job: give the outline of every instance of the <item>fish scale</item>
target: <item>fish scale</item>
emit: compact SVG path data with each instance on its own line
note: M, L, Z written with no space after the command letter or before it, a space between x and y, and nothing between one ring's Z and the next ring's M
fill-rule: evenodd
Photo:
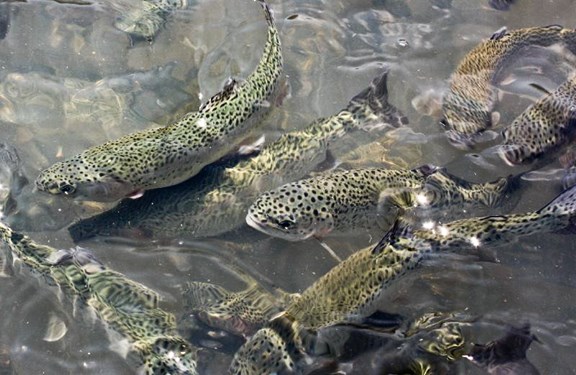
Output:
M196 112L191 112L175 123L163 128L156 128L134 133L89 149L67 160L57 163L40 173L36 181L37 188L42 191L83 199L102 201L112 201L150 189L174 185L195 175L206 165L217 160L231 151L254 130L255 126L269 110L280 85L283 67L280 40L268 5L260 0L268 25L267 40L263 55L255 71L244 82L232 81L224 87L223 91L215 95Z

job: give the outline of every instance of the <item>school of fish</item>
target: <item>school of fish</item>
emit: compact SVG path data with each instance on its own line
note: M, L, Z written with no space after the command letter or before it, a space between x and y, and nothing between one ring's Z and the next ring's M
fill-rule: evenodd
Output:
M244 287L232 291L209 281L190 281L180 286L188 315L210 327L243 339L230 361L228 373L242 375L295 373L300 374L445 373L454 362L467 359L489 374L540 374L526 356L530 344L538 340L527 323L518 328L511 327L502 338L470 348L465 328L474 318L434 311L415 319L387 313L382 306L387 292L434 255L512 243L523 237L545 233L573 233L576 229L576 186L564 179L565 190L538 210L519 213L500 213L496 210L515 202L522 189L520 173L486 182L471 182L458 177L443 167L427 164L404 169L376 167L318 170L318 166L329 161L337 144L360 131L375 137L410 125L405 114L389 102L389 66L341 110L248 152L239 151L242 141L258 133L268 114L283 100L287 90L280 37L270 6L263 0L256 0L263 10L267 26L265 49L254 71L244 80L230 79L219 92L194 111L167 126L138 131L96 146L43 169L35 180L36 194L51 194L65 200L111 202L126 198L109 211L76 222L67 229L75 243L97 236L141 236L148 239L213 237L236 230L253 230L288 241L316 239L364 230L381 231L380 241L355 251L302 291L294 294L245 274L239 275ZM542 166L560 159L568 168L576 132L576 72L553 90L541 89L543 95L508 124L497 125L498 84L504 79L506 70L531 47L561 48L576 55L576 30L553 25L499 30L463 56L451 76L442 103L440 122L451 145L464 151L479 147L487 135L501 125L496 151L502 161L512 167L522 165ZM0 237L5 249L0 265L9 266L19 263L74 304L79 303L96 315L106 329L121 337L130 356L136 358L136 372L148 374L202 374L201 351L179 329L175 315L161 307L160 293L104 265L85 248L62 250L40 244L0 222ZM114 27L151 43L172 14L189 6L185 0L142 0L140 7L124 12ZM0 145L0 166L10 187L9 200L29 181L21 174L18 154L8 143ZM509 10L513 0L489 1L492 9ZM485 216L469 216L468 210L480 207L490 213ZM10 215L13 202L4 202L4 215ZM121 82L153 79L151 74ZM106 83L118 88L119 80Z

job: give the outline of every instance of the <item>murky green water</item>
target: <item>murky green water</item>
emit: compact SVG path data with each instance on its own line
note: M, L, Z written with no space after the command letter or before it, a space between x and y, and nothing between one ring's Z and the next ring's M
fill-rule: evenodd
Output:
M0 15L8 14L9 28L0 43L0 141L16 146L23 163L23 171L30 180L51 163L109 139L176 118L200 103L198 92L205 98L217 92L228 76L248 76L262 52L265 25L258 7L250 1L198 0L171 16L152 44L142 41L133 43L127 35L113 26L122 6L138 6L138 1L124 1L113 6L105 0L82 6L45 1L0 3ZM315 118L335 113L379 74L383 63L390 65L390 101L408 115L410 126L392 131L373 143L359 145L367 140L349 139L340 159L348 166L384 165L417 166L424 163L445 164L452 173L474 181L487 181L526 169L506 167L487 151L468 154L450 147L435 118L414 107L414 98L441 98L452 70L467 51L505 24L508 28L555 24L573 28L576 10L571 0L519 0L509 13L491 10L483 0L454 0L451 9L439 9L426 0L386 1L272 1L281 36L292 96L274 110L263 127L269 140L285 131L302 128ZM433 311L462 311L482 317L471 329L473 339L484 343L502 335L504 323L519 324L529 320L541 343L534 343L527 356L544 374L572 374L576 364L573 354L576 344L576 291L574 241L571 235L549 235L534 236L508 246L434 258L398 284L383 303L384 310L414 316ZM336 264L317 242L290 243L268 238L242 224L237 230L215 238L196 240L189 238L143 238L132 232L121 238L98 238L83 242L103 263L162 293L165 308L184 318L179 287L188 280L209 281L231 288L242 287L225 265L233 261L261 280L291 291L301 291ZM132 373L131 367L112 349L103 326L67 302L60 303L56 293L25 271L0 277L0 374L8 357L13 374ZM72 222L105 210L109 205L79 204L34 192L29 184L18 197L18 212L6 220L40 242L63 248L74 246L65 227ZM543 173L524 184L516 212L538 209L559 192L560 180ZM199 334L190 340L209 349L205 373L221 374L241 341L233 338L215 339ZM374 231L325 240L342 258L378 239L383 234ZM530 100L507 94L499 106L503 123L514 118ZM63 321L67 329L63 338L47 335L50 319ZM483 373L463 360L454 366L454 373L471 374ZM554 172L554 163L545 169Z

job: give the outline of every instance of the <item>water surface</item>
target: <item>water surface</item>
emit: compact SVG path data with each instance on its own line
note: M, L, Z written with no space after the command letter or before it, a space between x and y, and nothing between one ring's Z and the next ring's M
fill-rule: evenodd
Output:
M219 90L229 76L246 77L256 65L262 51L265 26L259 8L251 1L197 0L172 15L151 43L133 39L113 26L120 9L104 0L82 5L40 1L0 3L0 139L17 147L25 173L32 181L39 171L52 163L105 140L174 119ZM425 0L387 1L272 1L281 37L292 96L274 110L262 128L270 140L286 131L303 128L313 119L335 113L379 74L384 63L390 66L390 101L406 113L411 125L390 132L373 143L363 144L366 140L348 139L348 149L338 156L345 166L389 166L414 167L424 163L446 165L450 172L474 181L487 181L526 169L506 167L485 150L466 153L449 146L434 114L434 102L445 92L449 75L466 52L504 25L510 28L555 24L572 27L576 12L571 0L521 0L507 12L494 11L482 0L453 0L451 8L440 8ZM543 374L572 374L575 367L576 327L574 302L576 295L574 244L573 236L549 234L531 237L501 248L467 251L462 255L436 257L397 285L382 304L383 309L414 317L431 311L461 311L482 317L470 330L472 339L484 343L502 335L505 323L517 325L529 320L541 343L534 343L527 356ZM84 243L103 263L154 289L164 296L164 307L184 319L179 287L189 280L207 281L238 289L243 287L225 264L236 263L261 280L294 292L301 291L336 264L316 241L293 243L268 238L243 225L237 230L217 238L198 240L179 238L143 240L137 237L99 238ZM25 271L16 271L0 279L0 367L6 355L14 374L132 373L131 367L114 351L103 327L67 301L59 302L57 293ZM32 191L27 185L19 198L19 215L10 222L40 242L63 248L74 246L65 227L74 221L101 212L109 206L94 204L79 205ZM523 195L513 211L522 212L540 208L560 191L560 183L553 172L536 181L525 181L519 194ZM196 330L190 341L207 347L212 359L205 373L222 373L241 340L235 339L209 340ZM325 240L342 257L379 240L383 233L373 230ZM141 84L120 95L105 90L95 91L95 82L115 77L125 79L135 72L149 72L150 85ZM499 108L504 123L519 114L533 99L519 89L506 96ZM68 331L56 341L46 336L51 318L63 322ZM482 372L463 360L454 366L453 373L478 374ZM172 66L169 79L154 81L155 68ZM429 112L412 104L416 97L433 106ZM138 7L137 0L120 2L120 6ZM551 84L563 78L545 77L541 79ZM551 163L545 170L553 171L560 166Z

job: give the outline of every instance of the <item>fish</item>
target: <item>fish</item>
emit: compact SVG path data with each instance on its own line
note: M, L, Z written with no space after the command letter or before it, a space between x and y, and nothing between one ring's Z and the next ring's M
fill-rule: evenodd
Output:
M186 9L188 5L188 0L141 0L139 6L131 9L121 9L120 16L116 21L114 25L118 29L135 37L151 42L155 36L166 22L170 14L179 9Z
M201 321L211 327L221 329L235 335L248 337L252 335L274 316L282 311L292 299L297 298L297 294L290 294L278 289L272 292L265 289L253 280L244 280L248 283L246 288L238 292L231 292L220 286L204 282L188 282L183 289L183 296L186 303L187 312L196 316Z
M219 165L209 165L200 175L174 187L149 191L139 200L125 200L108 212L77 222L68 228L74 241L78 242L97 235L106 236L115 235L127 231L135 231L146 237L155 236L181 237L185 236L197 238L213 236L227 232L242 225L250 206L262 190L269 190L288 182L305 176L324 160L331 147L348 134L360 130L371 134L375 134L405 125L408 121L404 114L388 102L387 79L390 68L386 67L380 76L373 80L370 86L353 97L346 107L334 115L316 120L303 129L286 133L275 141L263 146L257 156L235 162L231 159Z
M334 267L301 293L299 297L289 304L284 312L262 328L268 330L266 336L260 336L258 332L237 351L230 367L230 372L234 374L254 374L267 373L269 364L257 356L250 357L245 354L257 353L262 345L267 347L271 343L260 344L269 337L285 341L275 346L279 353L270 353L268 357L286 358L293 355L292 360L274 363L275 372L287 365L297 366L298 360L306 356L308 337L322 328L341 323L353 324L358 323L375 312L379 301L387 289L432 254L446 251L455 252L467 248L476 248L482 246L494 246L512 242L520 237L541 233L574 230L576 221L576 186L563 192L539 210L525 213L462 219L442 224L434 223L419 228L405 225L399 219L393 228L374 246L370 246L356 252ZM282 330L273 334L275 324L281 324Z
M510 326L504 336L496 340L483 345L479 344L475 344L468 355L464 356L486 371L491 375L539 375L540 373L537 369L526 357L526 353L528 349L533 341L539 341L537 337L530 332L530 325L527 323L519 327Z
M491 7L497 10L506 11L510 9L510 6L516 2L516 0L490 0L489 3Z
M549 158L554 155L575 138L576 134L576 74L573 74L568 80L551 93L549 93L535 103L530 106L515 119L510 126L504 129L502 133L504 141L502 145L498 150L499 155L508 165L516 165L530 162L545 156Z
M35 274L48 283L59 287L60 291L72 299L80 301L98 316L107 328L127 341L131 352L139 357L139 372L147 374L155 374L166 373L188 375L197 375L197 349L177 333L175 315L160 309L160 296L156 292L116 271L105 266L85 249L58 250L52 247L40 244L0 223L0 239L4 243L8 259L13 260L17 259Z
M267 40L263 55L256 69L245 81L229 80L221 91L213 96L196 111L188 113L178 121L166 127L150 129L134 133L89 149L62 162L58 162L41 172L36 180L37 190L81 200L104 201L115 201L124 197L138 197L146 190L174 185L184 181L198 173L202 168L234 150L243 138L256 130L255 126L270 109L282 80L283 63L279 36L269 7L264 1L259 0L268 25Z
M183 87L181 82L171 76L177 64L173 62L149 70L109 77L94 81L90 81L73 78L62 78L36 72L20 73L10 73L3 77L0 84L0 119L7 122L33 125L40 121L61 123L64 128L69 129L80 124L87 129L91 129L103 137L95 139L108 139L120 136L132 129L141 129L166 118L174 120L178 117L165 114L172 112L183 114L191 108L180 108L188 103L197 104ZM94 135L89 139L94 143Z
M332 361L337 361L347 374L419 374L442 373L449 364L460 358L464 354L466 341L460 327L466 323L454 322L445 322L435 327L415 329L408 336L404 330L395 333L381 332L369 326L365 327L343 324L326 327L318 331L314 356L329 357Z
M21 193L24 187L29 184L29 181L23 172L22 167L22 163L16 148L9 144L4 142L0 142L0 175L6 183L7 193L3 200L2 208L0 212L3 216L7 216L16 210L17 204L16 199Z
M332 172L287 184L261 195L250 208L245 220L251 227L269 235L291 241L299 241L314 237L323 237L333 232L351 231L358 228L371 228L377 223L386 222L385 228L390 228L398 216L405 211L419 208L428 210L444 210L450 206L457 206L460 210L463 204L484 204L491 207L496 206L507 191L510 184L508 178L501 178L494 182L483 184L472 184L461 180L434 166L427 165L411 170L396 170L380 168L356 169Z
M444 97L442 107L443 117L440 122L451 144L456 147L465 150L471 149L479 140L483 132L493 127L493 110L495 106L498 94L495 85L501 78L501 74L506 66L521 56L521 52L530 47L550 47L556 45L561 45L573 53L576 52L576 30L564 28L557 25L552 26L523 28L509 31L505 28L498 30L487 40L481 43L469 52L461 61L455 71L451 76L449 90Z

